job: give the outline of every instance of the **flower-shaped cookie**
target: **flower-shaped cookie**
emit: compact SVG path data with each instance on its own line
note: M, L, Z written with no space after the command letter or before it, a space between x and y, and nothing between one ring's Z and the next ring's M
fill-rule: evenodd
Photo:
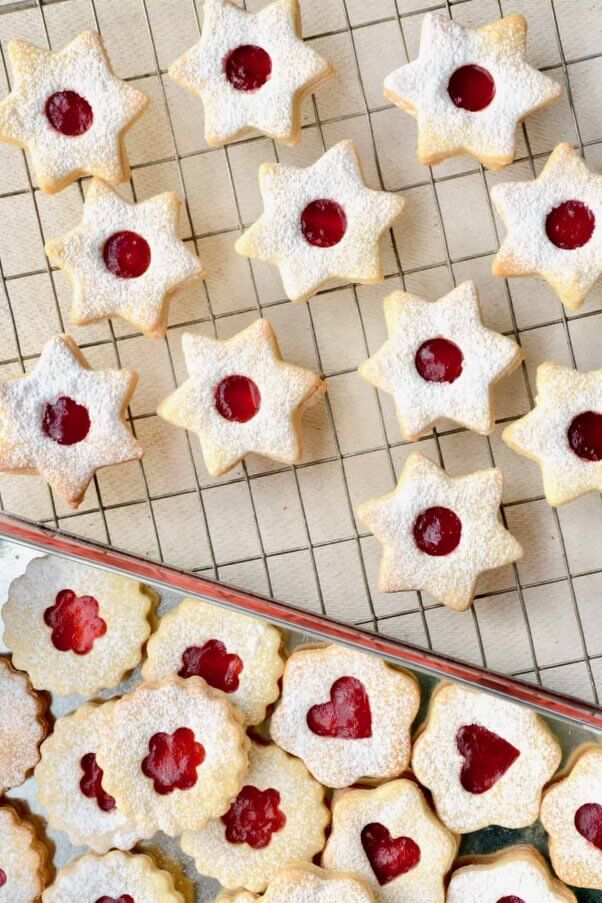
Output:
M220 476L232 468L250 453L255 453L289 464L299 463L302 452L299 421L303 409L326 391L326 384L312 372L282 360L274 332L268 320L261 318L227 341L184 333L182 342L189 378L158 406L158 414L171 423L195 432L200 440L206 467L211 475Z
M74 861L59 871L53 884L43 893L42 903L160 903L185 903L184 896L175 889L173 877L169 872L159 869L148 854L131 854L114 850L103 856L88 854Z
M333 644L328 646L302 649L292 654L285 666L282 698L272 718L270 730L273 740L284 749L303 760L314 776L323 784L337 788L346 787L361 779L378 781L399 775L408 765L411 745L410 728L419 708L420 694L419 686L413 677L388 665L381 659Z
M514 341L484 327L481 318L476 287L473 282L467 281L433 304L406 292L395 292L385 299L385 313L389 338L377 352L360 366L358 372L372 384L393 396L401 431L406 440L413 441L429 430L440 417L448 417L477 432L488 434L494 429L494 418L490 394L492 385L516 367L522 359L522 351Z
M522 549L514 537L503 527L499 513L503 480L501 472L495 468L452 479L440 468L419 452L408 457L396 489L391 493L363 504L357 510L358 515L384 546L378 580L379 592L392 592L410 589L428 591L439 601L457 611L467 610L473 602L478 574L516 561L522 554Z
M19 473L39 473L65 502L75 508L79 505L94 474L100 468L142 457L143 452L125 424L125 413L137 381L137 373L126 370L92 370L71 337L59 334L47 342L33 371L23 376L6 378L0 382L0 418L3 426L0 438L0 472Z
M555 506L571 502L587 492L602 490L602 369L584 373L553 362L545 362L537 368L537 395L535 408L525 416L506 427L502 436L503 440L518 453L537 461L542 471L544 491L549 504Z
M55 53L22 41L12 40L8 46L14 81L12 92L0 104L0 139L26 148L30 151L35 176L42 190L50 195L59 191L82 175L95 175L111 183L123 182L129 178L130 171L123 140L124 134L141 114L149 102L148 96L113 74L99 34L86 30L60 51Z
M552 877L542 856L533 847L523 846L515 846L492 856L477 858L453 872L447 891L446 903L531 903L576 903L576 898L570 890Z
M432 813L423 793L414 781L401 778L374 789L352 789L344 792L333 801L332 830L322 858L323 865L330 869L356 873L368 880L378 903L443 903L445 896L443 880L454 860L458 844L456 838Z
M562 880L575 886L602 890L602 746L588 746L577 752L568 774L545 791L541 808L540 819L549 836L549 851L554 870Z
M435 164L451 156L467 153L491 169L501 169L514 160L517 124L530 114L559 98L562 87L525 61L527 22L522 15L514 14L477 29L463 27L445 16L427 13L423 19L419 57L391 73L384 81L385 96L418 120L418 159L425 164Z
M218 146L255 128L275 139L290 145L296 144L300 137L300 109L303 98L333 72L331 66L302 40L300 6L298 0L276 0L256 13L251 13L225 0L206 0L204 7L204 20L201 40L169 67L169 75L184 87L201 96L205 109L205 139L211 145Z
M367 188L362 173L359 158L353 142L346 140L334 146L312 165L304 169L275 163L264 163L259 170L259 184L264 204L264 213L238 240L235 247L241 255L271 263L278 266L286 294L293 301L307 300L332 279L363 283L381 282L383 278L378 240L406 206L405 199L392 193Z
M590 171L581 157L569 144L561 143L553 151L540 175L532 182L511 182L498 184L491 189L491 197L509 231L491 267L494 275L506 277L538 275L547 281L564 304L571 309L578 309L602 272L602 175Z
M264 720L267 707L276 700L279 694L279 681L284 665L280 652L282 637L277 629L258 618L253 618L188 597L161 619L158 629L149 642L142 673L146 680L159 680L171 674L186 678L194 676L202 677L209 685L226 693L230 702L241 711L247 724L254 725Z
M454 684L441 684L432 697L427 723L413 746L412 768L419 782L431 791L438 816L455 833L468 833L494 824L509 828L520 828L530 826L538 817L543 787L556 771L561 759L561 747L543 722L534 712L513 703Z
M7 658L0 655L0 795L13 788L22 784L39 760L39 747L47 733L46 711L47 707L44 697L33 690L28 675L15 670Z
M280 870L270 882L266 892L260 897L245 891L225 892L219 895L214 903L254 903L260 899L265 903L373 903L374 897L368 883L361 876L328 871L309 864L296 864Z
M20 818L13 808L3 804L0 808L0 903L37 903L46 884L48 873L48 856L46 848L36 837L33 827L27 822Z
M177 231L180 201L175 192L166 192L135 204L125 200L110 186L98 179L93 179L87 192L82 222L70 232L47 243L45 249L51 263L67 272L73 283L72 319L80 326L114 316L121 316L149 337L164 337L166 329L168 302L175 289L204 275L202 264L179 237Z
M302 762L289 756L275 745L252 743L249 754L249 770L244 778L244 785L226 813L219 819L214 819L198 832L184 831L181 840L182 850L194 859L197 870L202 874L217 878L224 887L231 889L242 887L254 892L263 891L278 870L293 861L311 861L325 846L325 830L331 817L324 801L324 788L313 779Z
M103 787L126 817L136 822L145 834L161 830L173 837L185 830L198 831L211 819L223 815L242 786L248 765L247 740L238 715L222 693L211 688L199 677L185 679L175 676L160 682L144 683L115 703L111 730L105 734L95 756L103 774Z

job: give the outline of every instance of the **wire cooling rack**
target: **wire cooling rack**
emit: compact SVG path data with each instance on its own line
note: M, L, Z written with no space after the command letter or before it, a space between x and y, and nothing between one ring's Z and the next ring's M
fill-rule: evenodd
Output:
M173 299L167 340L151 343L119 320L78 328L69 322L70 291L63 273L52 270L43 252L44 241L73 227L80 220L84 187L78 183L50 199L39 192L24 154L0 144L0 376L19 374L32 368L45 341L57 331L70 331L93 366L125 366L139 371L140 381L129 412L130 425L146 449L143 461L100 472L78 512L70 512L38 477L1 476L1 507L122 548L194 570L449 654L598 702L602 687L602 509L599 496L590 495L557 512L544 501L538 468L502 445L499 426L525 413L533 404L535 368L550 358L587 370L600 366L602 287L598 285L581 311L569 315L541 280L506 281L490 277L491 260L499 244L500 227L488 195L494 182L536 176L556 142L569 140L594 167L602 168L602 0L302 0L304 36L336 66L338 75L304 106L302 144L292 151L256 135L215 151L202 140L202 104L167 78L167 66L199 37L203 0L0 0L1 90L9 90L6 42L14 36L57 49L90 26L102 34L116 72L152 95L152 105L127 137L133 179L123 192L136 200L173 188L186 199L181 233L207 265L209 279ZM465 24L478 25L518 10L530 20L529 60L566 85L563 101L529 118L521 131L516 162L502 174L490 174L466 157L429 169L416 162L414 121L382 100L383 76L417 53L422 14L435 9ZM369 185L405 194L409 206L384 243L385 285L373 287L347 286L323 292L307 305L287 302L274 269L237 257L233 248L237 235L262 211L255 173L265 159L307 165L343 137L357 141ZM506 475L503 517L526 549L523 561L482 577L474 609L462 614L448 611L424 593L379 594L375 588L380 548L353 517L356 504L392 489L407 455L417 448L432 456L456 475L496 464ZM416 445L401 442L391 401L358 378L355 368L385 340L382 298L399 286L434 299L467 277L478 282L486 325L515 337L526 352L526 364L496 390L497 427L492 437L482 437L445 423ZM179 342L185 329L228 338L259 315L271 317L286 359L322 372L329 394L304 419L306 451L303 463L291 469L254 457L219 481L207 475L196 439L156 418L156 403L186 376ZM249 10L260 8L264 0L246 0Z

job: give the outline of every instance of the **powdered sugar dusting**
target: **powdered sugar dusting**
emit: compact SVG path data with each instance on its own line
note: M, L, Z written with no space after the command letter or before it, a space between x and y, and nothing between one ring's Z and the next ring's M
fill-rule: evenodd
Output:
M369 887L360 877L329 872L312 866L301 866L283 869L271 882L263 898L264 903L342 903L371 903L374 899Z
M22 784L39 759L39 746L46 734L45 712L46 706L44 699L32 689L28 676L14 669L7 658L0 656L0 793Z
M32 826L20 818L12 807L3 804L0 808L0 866L6 877L6 882L0 889L0 902L5 903L32 903L38 899L45 885L48 855L45 846L37 840Z
M43 903L79 903L83 900L95 901L104 896L111 896L117 899L126 891L138 903L185 903L184 896L176 890L171 873L158 869L151 857L145 854L130 854L117 851L113 851L103 856L88 854L78 859L58 872L55 883L43 893Z
M447 892L446 903L499 903L500 899L507 897L517 897L527 902L534 901L538 903L575 903L576 899L572 892L553 879L549 873L542 857L530 847L513 847L508 852L493 857L488 861L468 865L457 870L453 873Z

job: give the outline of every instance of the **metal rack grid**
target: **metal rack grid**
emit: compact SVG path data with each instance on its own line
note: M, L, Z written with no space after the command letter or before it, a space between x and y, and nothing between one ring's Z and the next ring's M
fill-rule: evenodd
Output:
M96 479L79 512L71 513L33 478L1 477L0 506L112 544L140 551L139 532L149 537L145 552L173 564L183 537L166 534L165 501L178 500L178 506L193 502L206 543L203 554L188 556L187 567L298 602L297 585L313 582L313 590L298 589L308 605L337 616L557 688L598 702L602 687L602 637L594 631L597 578L602 574L602 549L580 551L602 523L600 499L572 506L576 513L569 518L544 504L537 473L529 472L535 489L505 500L501 513L526 547L542 535L546 541L534 569L513 565L504 579L480 585L475 607L466 616L450 613L421 593L396 594L386 601L374 590L377 551L353 518L353 507L360 499L349 468L378 458L382 477L393 487L402 455L416 447L428 450L454 473L458 450L450 454L451 441L461 442L461 470L473 470L474 435L446 425L410 448L391 426L387 399L370 389L370 403L384 440L351 449L342 428L335 381L353 376L356 366L328 366L322 311L338 292L346 294L365 356L381 342L374 340L375 322L382 314L380 303L358 286L345 286L322 294L305 308L315 365L330 384L316 429L333 437L327 453L312 454L295 468L244 465L216 483L208 478L192 437L180 434L193 484L174 489L170 484L179 468L163 474L158 488L154 463L141 460L136 493L125 499L118 493L120 467L108 492L104 475ZM371 29L398 29L401 49L409 59L416 55L415 38L422 13L433 9L476 25L522 7L511 0L365 0L327 0L316 17L322 27L308 37L315 45L342 38L348 51L346 76L358 80L360 110L325 115L314 96L303 129L317 138L314 157L328 147L327 130L338 131L338 139L363 128L374 163L372 178L375 186L406 193L428 191L443 252L431 262L404 265L403 220L391 231L387 283L378 289L379 298L398 286L455 284L460 269L466 279L495 253L495 247L457 254L441 196L444 187L468 179L481 185L496 247L499 243L498 225L488 194L490 174L469 160L434 169L421 166L421 176L393 185L382 162L383 144L374 126L380 113L388 115L390 104L372 102L367 86L366 52L364 39ZM255 166L254 144L279 161L286 153L269 140L254 135L217 151L204 147L183 151L179 144L172 100L155 23L191 15L200 34L199 0L122 0L134 35L147 34L153 67L125 75L130 80L154 79L169 136L170 151L149 160L133 161L132 196L137 199L137 175L165 165L173 166L191 227L189 239L202 258L207 240L231 238L254 218L244 215L235 165L243 152ZM107 334L90 337L71 327L63 312L58 274L48 265L7 272L0 247L0 274L7 302L2 324L14 337L15 353L0 356L0 373L26 372L40 353L23 346L23 321L11 288L17 281L46 277L60 330L70 331L88 356L113 354L116 364L128 366L127 342L144 342L144 364L158 369L156 345L110 322ZM597 134L583 136L572 84L576 66L602 59L602 32L594 51L579 56L565 51L561 23L574 0L524 0L521 11L546 26L556 43L556 60L541 67L564 78L570 118L569 134L557 134L552 106L545 128L554 132L554 141L544 151L533 148L527 121L518 160L501 178L511 179L513 168L532 179L557 140L569 140L586 156L602 146L602 119ZM253 302L225 312L212 296L210 280L199 289L192 315L170 324L162 356L173 386L183 378L176 339L183 328L236 331L253 315L274 315L280 309L290 320L286 339L296 339L291 303L267 290L262 269L247 261ZM580 312L571 316L548 294L545 314L525 323L513 286L501 280L510 321L503 330L524 345L532 334L546 338L544 359L562 354L574 367L591 358L591 348L576 348L574 328L592 318L593 333L602 307L598 293ZM0 4L0 27L10 20L11 26L0 32L1 72L10 83L4 45L21 16L28 16L27 29L40 30L49 47L53 45L49 18L83 16L102 34L117 5L111 0L24 0ZM219 155L234 201L235 221L223 229L196 228L190 195L189 162L206 154ZM272 523L266 530L266 498L258 495L260 482L284 477L290 488L273 503L296 507L302 531L290 545L274 549ZM244 510L254 548L239 556L220 552L227 518L216 523L217 509L223 514L231 497L222 495L220 506L211 501L218 485L236 492L235 518ZM0 204L23 196L30 198L33 215L26 228L39 230L38 241L48 238L44 203L23 154L26 184L0 193ZM315 489L308 490L304 476L324 466L318 485L340 510L325 513L346 520L348 527L331 536L316 528ZM331 568L339 556L352 563L355 590L365 608L346 607L344 582L333 590ZM503 448L494 437L483 439L475 454L487 467L499 463ZM147 435L155 414L134 407L128 415L134 433ZM413 141L415 124L396 110L395 134ZM529 354L520 376L528 406L534 405ZM587 3L593 33L596 17L602 21L602 0ZM514 459L512 463L520 483L526 462ZM529 279L523 292L546 291ZM313 0L302 0L302 9L318 10ZM553 600L552 615L546 613L547 593ZM515 645L522 646L521 661L515 661ZM500 417L501 424L527 410ZM599 346L585 331L579 338ZM252 10L263 5L259 0L248 0ZM48 492L49 511L39 499ZM418 292L436 297L440 290ZM570 654L563 652L570 634ZM144 134L144 116L137 127Z

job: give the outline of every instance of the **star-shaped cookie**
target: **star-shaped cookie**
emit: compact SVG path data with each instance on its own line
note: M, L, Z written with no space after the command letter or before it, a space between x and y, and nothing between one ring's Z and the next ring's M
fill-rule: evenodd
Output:
M384 306L389 338L377 352L360 366L358 373L372 384L393 396L402 435L407 441L414 441L430 429L440 417L448 417L477 432L489 434L495 425L490 393L492 385L518 365L522 358L522 351L514 341L484 327L481 318L476 287L472 281L466 281L435 303L404 292L395 292L385 299Z
M514 537L503 527L499 513L503 481L502 473L495 467L458 478L451 478L440 468L420 453L413 453L408 458L396 488L392 493L364 504L357 509L358 515L384 546L378 580L378 591L424 590L428 592L445 605L458 611L466 610L472 603L478 574L517 561L522 555L522 549Z
M266 162L259 169L259 184L264 204L264 213L238 240L235 247L240 255L272 263L279 268L286 294L293 301L308 300L323 285L333 279L363 283L379 282L383 279L379 247L379 239L405 207L405 199L392 193L373 190L366 186L357 152L352 141L346 140L335 145L310 167L301 168Z
M502 435L503 440L518 453L537 461L541 468L545 495L549 505L558 506L572 501L589 491L602 491L602 369L585 373L553 362L545 362L537 368L537 395L535 408L525 416L506 427Z
M298 0L276 0L256 13L251 13L225 0L205 0L202 38L168 69L172 79L201 97L205 108L205 138L209 145L218 146L255 128L271 137L290 145L296 144L300 137L300 110L302 99L333 72L329 63L320 56L302 39L300 6Z
M494 275L506 277L538 275L545 279L568 308L579 309L602 272L602 175L590 171L581 156L568 143L561 143L554 149L541 173L534 181L501 183L491 189L491 198L509 230L494 260L492 270Z
M8 52L14 75L13 91L0 104L0 139L29 149L36 178L42 190L49 194L56 193L82 175L94 175L114 184L129 179L129 167L123 141L124 134L141 114L149 102L148 96L113 74L100 36L94 31L84 31L58 53L21 41L9 41Z
M66 335L58 335L47 342L33 371L21 377L10 377L0 382L0 471L11 473L40 473L65 502L75 508L79 505L96 469L142 457L142 449L125 425L125 412L137 381L136 372L126 370L91 370L73 339Z
M418 127L418 158L424 164L436 164L451 156L468 154L490 169L502 169L514 159L517 125L530 114L559 98L562 87L525 61L527 22L521 14L514 14L477 29L463 27L445 16L427 13L423 19L419 57L396 70L384 80L384 93L387 98L416 118Z
M220 476L232 468L249 453L255 453L289 464L298 463L302 453L299 426L300 415L304 407L325 392L326 386L313 372L282 361L274 331L268 320L259 319L228 340L218 340L199 335L184 334L182 341L189 378L159 405L158 414L167 421L196 433L200 440L206 466L211 475Z
M180 200L174 192L166 192L136 204L126 201L110 186L98 179L93 179L87 192L82 222L72 231L47 243L44 249L52 264L65 270L71 278L74 290L72 316L75 323L82 325L116 315L121 316L149 337L164 337L166 330L168 301L176 288L204 275L202 264L177 235Z

